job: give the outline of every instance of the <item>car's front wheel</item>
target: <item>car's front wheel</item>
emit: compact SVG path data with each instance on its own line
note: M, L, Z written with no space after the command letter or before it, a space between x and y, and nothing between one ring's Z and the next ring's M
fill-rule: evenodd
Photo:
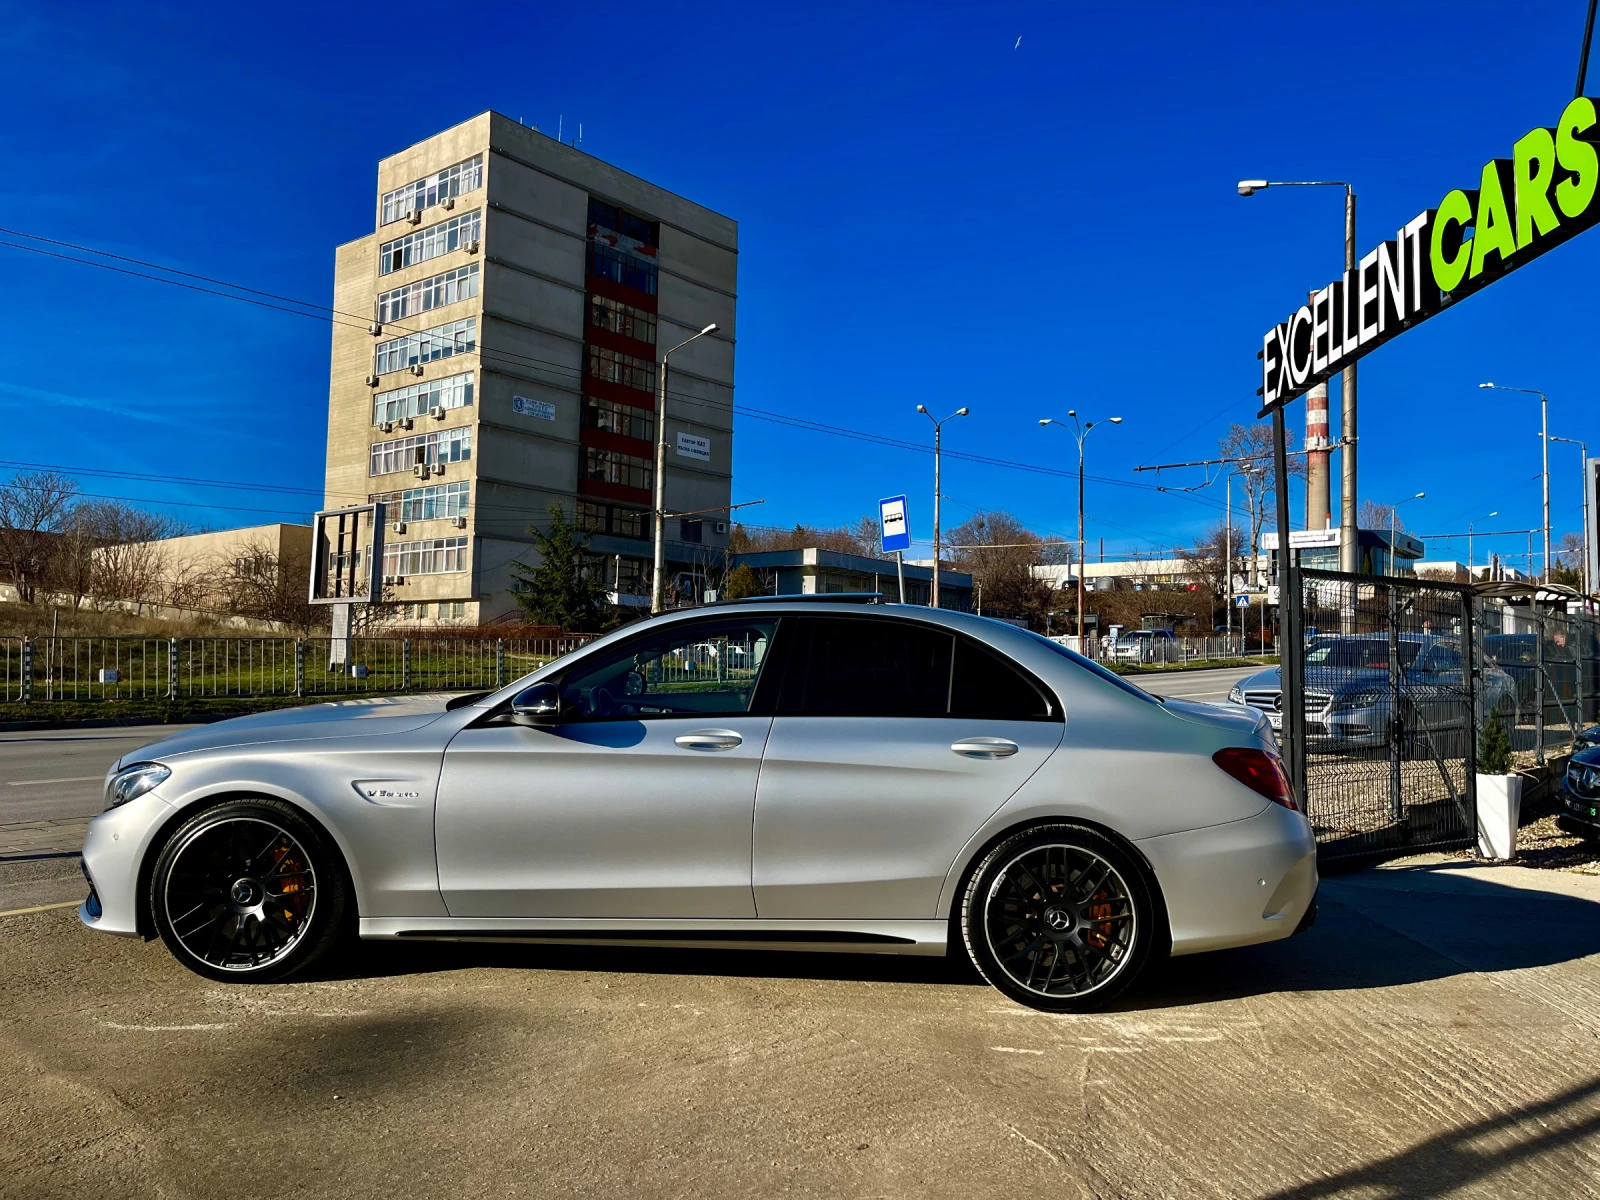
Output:
M337 941L343 925L347 901L343 870L334 847L320 830L292 806L279 800L228 801L191 816L167 841L152 872L150 902L156 929L172 954L189 969L214 980L261 982L281 979L310 965Z
M984 978L1007 996L1031 1007L1056 1012L1089 1011L1110 1003L1136 980L1164 935L1146 877L1126 850L1099 831L1075 825L1051 825L1026 830L1004 841L987 854L969 879L961 911L961 932L970 957Z

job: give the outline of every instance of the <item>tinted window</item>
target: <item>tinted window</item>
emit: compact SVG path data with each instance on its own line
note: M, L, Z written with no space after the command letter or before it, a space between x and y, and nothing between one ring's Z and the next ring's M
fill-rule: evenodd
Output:
M1037 686L1017 669L992 651L962 639L957 641L952 692L952 716L993 720L1034 720L1052 718L1052 709Z
M747 713L777 624L773 620L693 625L665 631L655 637L628 642L592 662L585 662L561 680L560 688L565 714L572 720L636 719L654 717Z
M940 717L948 715L951 689L953 635L898 620L808 618L798 623L802 633L786 674L780 711L792 715L831 716Z

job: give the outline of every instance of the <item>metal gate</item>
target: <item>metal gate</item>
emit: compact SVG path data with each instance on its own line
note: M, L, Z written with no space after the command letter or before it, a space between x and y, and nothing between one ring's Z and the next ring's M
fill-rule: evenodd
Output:
M1378 577L1301 569L1288 599L1299 602L1303 638L1303 746L1291 753L1323 861L1471 844L1476 836L1475 759L1479 714L1514 701L1515 686L1492 663L1475 670L1474 595L1470 586L1401 577Z

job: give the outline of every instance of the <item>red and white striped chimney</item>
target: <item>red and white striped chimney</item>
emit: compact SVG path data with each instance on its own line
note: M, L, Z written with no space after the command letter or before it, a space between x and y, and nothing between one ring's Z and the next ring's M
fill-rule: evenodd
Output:
M1331 512L1328 387L1324 381L1312 387L1306 394L1306 410L1305 448L1307 452L1306 491L1306 529L1319 530L1328 528Z

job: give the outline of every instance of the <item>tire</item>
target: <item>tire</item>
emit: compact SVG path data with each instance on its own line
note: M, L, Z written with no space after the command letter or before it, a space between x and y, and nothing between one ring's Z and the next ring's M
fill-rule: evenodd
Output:
M1058 824L1031 828L1007 838L984 857L970 877L960 908L961 935L972 963L987 982L1014 1001L1049 1012L1089 1012L1109 1004L1135 982L1159 947L1165 948L1165 933L1145 871L1132 854L1106 835L1080 825Z
M348 892L343 862L329 838L297 809L281 800L232 800L204 810L185 820L163 847L151 876L150 908L158 934L174 957L191 971L210 979L228 982L268 982L283 979L306 969L338 941L345 925Z

